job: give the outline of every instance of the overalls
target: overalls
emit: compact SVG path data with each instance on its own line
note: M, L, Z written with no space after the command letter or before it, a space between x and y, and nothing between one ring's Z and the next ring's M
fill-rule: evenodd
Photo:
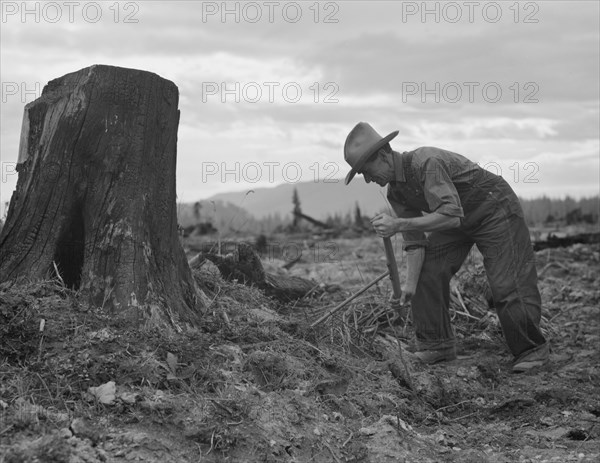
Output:
M539 328L541 316L541 299L537 284L535 258L523 212L517 196L503 178L480 168L467 182L453 183L459 195L464 213L462 225L458 228L434 232L429 235L424 261L412 303L412 314L418 350L439 349L452 346L455 342L449 313L450 295L450 280L462 265L473 245L476 244L484 259L484 265L491 290L494 304L507 345L515 357L546 342ZM417 210L428 211L421 183L413 171L411 153L403 153L402 158L406 184L394 188L395 196L403 199L404 204Z

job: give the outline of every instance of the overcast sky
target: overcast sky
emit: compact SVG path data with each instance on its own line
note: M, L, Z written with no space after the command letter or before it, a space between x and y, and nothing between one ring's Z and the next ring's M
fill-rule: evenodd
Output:
M192 202L223 191L246 190L280 183L343 177L348 169L343 159L343 145L347 134L358 121L369 121L382 136L399 129L400 133L391 146L399 152L422 146L435 146L457 152L504 176L520 196L582 197L599 194L599 1L404 2L380 1L288 2L234 2L160 1L112 2L3 2L0 39L2 202L8 201L16 183L15 166L24 105L36 98L49 80L97 63L148 70L174 82L179 87L181 116L178 135L177 190L179 200Z

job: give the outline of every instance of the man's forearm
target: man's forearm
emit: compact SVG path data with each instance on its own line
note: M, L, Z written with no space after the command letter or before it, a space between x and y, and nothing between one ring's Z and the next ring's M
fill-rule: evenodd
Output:
M459 217L454 217L434 212L425 216L403 219L405 218L397 218L397 232L410 231L418 231L429 232L445 230L459 227L461 225L461 221Z

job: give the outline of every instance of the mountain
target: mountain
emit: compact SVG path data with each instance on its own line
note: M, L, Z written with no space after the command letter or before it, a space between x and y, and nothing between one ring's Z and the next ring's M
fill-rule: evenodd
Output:
M261 219L269 215L279 214L283 217L290 215L293 208L292 199L294 189L297 189L302 212L318 220L325 220L329 215L353 213L357 202L363 215L370 216L381 210L387 210L388 206L385 196L386 189L373 184L367 184L359 177L348 185L344 185L343 180L328 182L307 182L289 183L270 188L260 188L239 192L221 193L201 201L204 203L212 201L232 204L242 208L256 218Z
M325 220L330 216L350 214L353 218L357 202L363 216L369 217L380 211L390 211L385 195L386 189L373 184L366 184L362 178L358 177L346 187L341 179L336 182L304 182L283 184L272 188L259 188L239 192L221 193L200 201L200 220L210 222L220 230L232 231L243 230L255 232L269 229L291 219L293 191L297 189L302 212L318 220ZM583 198L576 200L567 196L563 199L546 197L529 199L520 198L527 222L531 226L554 220L565 220L576 212L589 223L598 223L598 216L600 197ZM179 225L186 226L199 221L195 216L193 203L179 203L178 208ZM269 218L268 223L263 223L265 218Z

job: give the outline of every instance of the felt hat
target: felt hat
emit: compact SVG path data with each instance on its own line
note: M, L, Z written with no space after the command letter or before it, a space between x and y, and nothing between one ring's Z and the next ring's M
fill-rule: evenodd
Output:
M346 186L362 168L371 157L377 153L379 149L383 147L399 133L399 131L394 131L385 137L381 137L367 122L359 122L351 131L346 139L344 147L344 157L347 163L352 167L346 177L345 182Z

